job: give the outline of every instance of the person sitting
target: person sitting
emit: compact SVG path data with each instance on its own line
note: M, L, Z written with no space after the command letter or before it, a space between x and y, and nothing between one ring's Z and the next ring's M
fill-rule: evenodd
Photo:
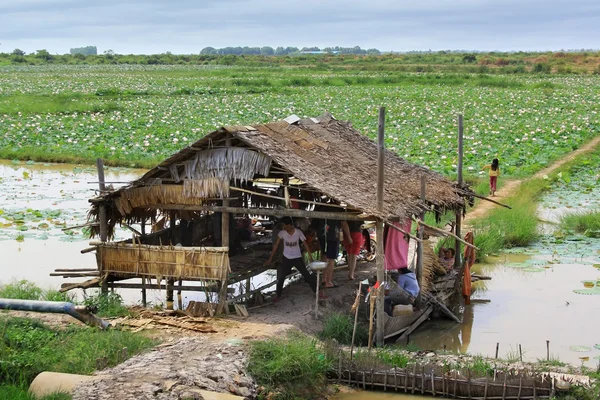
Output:
M449 271L453 269L455 261L455 250L452 248L447 248L441 247L438 254L440 263L445 267L447 271Z
M399 274L397 283L397 287L390 288L388 295L387 293L384 300L384 310L388 315L392 316L394 306L400 304L405 305L414 304L414 303L420 292L420 288L415 273L407 268L402 268L398 270Z

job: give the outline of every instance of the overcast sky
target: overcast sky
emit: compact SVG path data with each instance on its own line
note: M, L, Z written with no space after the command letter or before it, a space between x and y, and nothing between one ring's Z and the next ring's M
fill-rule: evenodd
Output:
M170 51L177 54L198 53L203 47L252 46L341 46L348 47L377 48L384 51L433 50L548 50L600 48L600 0L333 0L40 0L0 0L0 52L10 52L17 47L29 53L43 48L52 53L69 53L69 48L96 45L100 54L109 49L121 54L150 54Z

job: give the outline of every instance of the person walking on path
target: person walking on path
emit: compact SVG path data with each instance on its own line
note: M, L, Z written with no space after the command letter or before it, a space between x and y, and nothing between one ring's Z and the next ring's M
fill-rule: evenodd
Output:
M500 175L499 164L499 160L495 157L492 162L492 164L484 166L482 170L482 171L488 169L489 169L490 187L490 194L491 196L495 196L496 189L498 176Z
M308 252L309 260L312 261L312 255L307 247L306 238L300 229L295 228L290 217L285 217L281 220L284 229L279 232L269 258L265 263L266 266L271 264L281 242L283 242L283 254L282 261L277 269L276 297L272 302L278 302L281 296L285 279L294 266L300 272L313 291L316 292L316 277L308 271L305 265L300 247L300 241L302 241L306 252ZM321 291L321 299L326 297Z

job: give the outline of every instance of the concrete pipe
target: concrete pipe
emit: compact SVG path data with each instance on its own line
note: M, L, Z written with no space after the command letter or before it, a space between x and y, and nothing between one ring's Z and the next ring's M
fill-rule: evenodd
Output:
M0 309L23 311L27 311L53 313L61 313L68 314L82 322L92 326L96 326L105 330L111 325L109 323L93 315L88 307L82 306L76 306L72 303L66 302L39 301L33 300L26 300L8 299L0 298Z
M42 372L35 377L29 388L29 393L37 398L41 398L54 393L63 393L72 394L74 388L80 383L91 380L98 379L97 377L91 376L62 373L50 372Z

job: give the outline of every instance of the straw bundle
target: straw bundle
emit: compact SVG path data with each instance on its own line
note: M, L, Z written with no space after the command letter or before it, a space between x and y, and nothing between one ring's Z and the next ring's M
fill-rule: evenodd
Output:
M181 185L157 185L153 186L147 186L130 188L121 192L121 195L114 200L119 211L123 216L131 214L134 208L144 208L150 205L159 204L175 204L198 205L202 205L202 200L196 196L189 196Z
M439 257L436 256L432 243L429 242L429 240L423 240L423 275L421 284L421 288L422 292L427 293L432 289L434 280L437 275L442 275L446 274L446 270L439 261Z
M203 280L226 280L230 269L228 250L221 248L183 247L173 246L157 246L122 243L107 243L99 246L97 255L101 273L108 273L127 274L135 276L148 276L164 278Z
M183 195L189 198L197 198L228 197L230 193L230 188L229 181L218 177L209 177L202 179L185 179L183 185Z
M201 180L207 178L218 177L228 181L248 181L253 179L254 175L258 174L264 176L268 176L270 171L271 162L271 158L257 151L242 147L236 148L209 149L198 152L195 158L187 161L184 165L185 178L195 180Z

